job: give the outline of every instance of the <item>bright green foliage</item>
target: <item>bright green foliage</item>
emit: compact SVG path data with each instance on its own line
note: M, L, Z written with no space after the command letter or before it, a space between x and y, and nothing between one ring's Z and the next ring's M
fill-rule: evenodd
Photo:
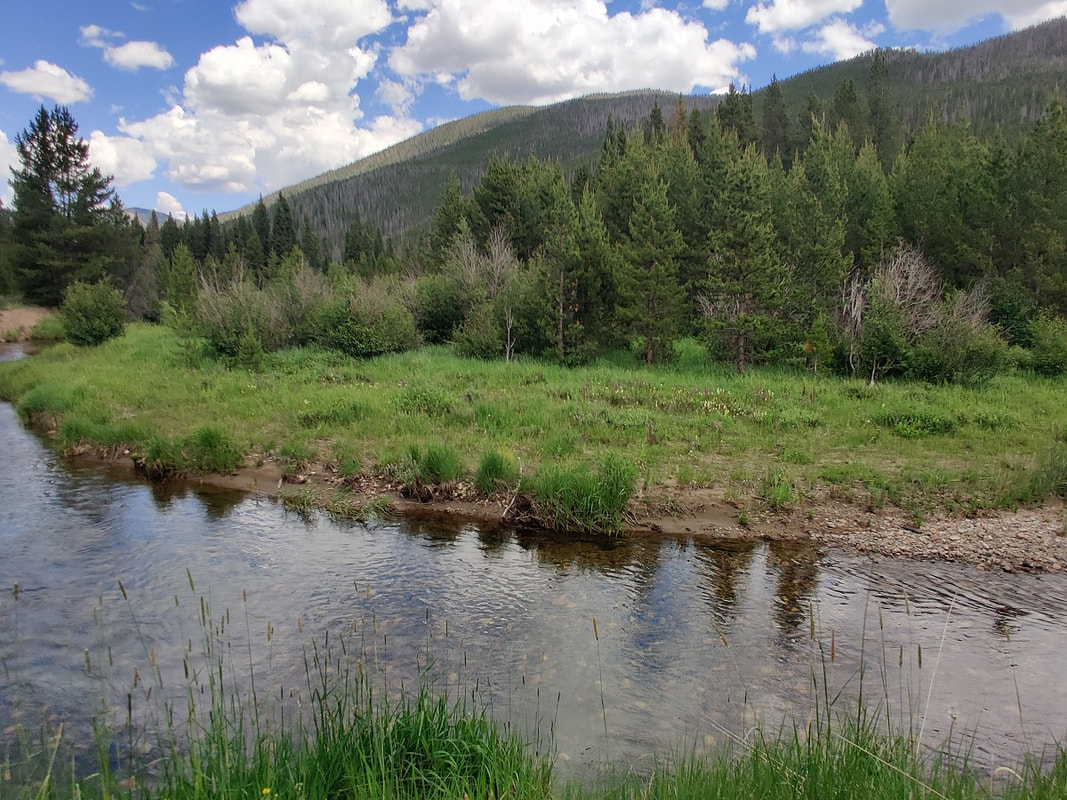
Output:
M622 528L623 518L636 483L636 469L632 463L610 452L601 459L595 472L580 464L566 466L554 465L544 467L531 481L536 511L542 523L548 528L581 532L616 533Z
M887 178L878 160L876 148L869 141L860 150L847 178L847 195L843 212L846 220L846 235L845 248L851 253L852 263L863 276L869 275L873 267L881 260L884 250L889 243L896 241L898 231L892 197Z
M489 451L482 456L474 480L475 485L479 491L486 495L490 495L503 489L511 488L518 479L519 471L513 460L497 451Z
M125 327L125 303L121 294L106 283L87 284L76 282L68 286L64 291L61 309L64 331L67 341L79 346L95 346L123 334Z
M173 309L190 314L196 311L197 285L197 266L191 250L185 245L181 243L175 250L171 258L167 272L167 278L166 299Z
M1043 314L1030 324L1030 335L1033 360L1032 365L1035 372L1047 376L1057 376L1067 374L1067 320Z
M963 127L950 128L932 119L919 132L914 142L897 161L890 179L901 234L909 242L921 243L924 253L938 269L943 280L950 285L963 287L989 271L995 188L988 149Z

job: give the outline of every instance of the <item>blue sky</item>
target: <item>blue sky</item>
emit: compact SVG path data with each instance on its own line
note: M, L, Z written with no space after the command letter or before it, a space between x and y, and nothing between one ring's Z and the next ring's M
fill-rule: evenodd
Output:
M1067 13L1067 0L511 0L124 0L8 2L0 15L0 200L11 203L5 165L18 164L14 142L40 105L67 104L90 143L90 160L112 176L125 204L176 213L231 210L263 194L348 163L440 123L502 104L544 104L589 93L655 88L688 93L722 90L730 83L761 88L776 74L781 78L879 46L942 49L968 44Z

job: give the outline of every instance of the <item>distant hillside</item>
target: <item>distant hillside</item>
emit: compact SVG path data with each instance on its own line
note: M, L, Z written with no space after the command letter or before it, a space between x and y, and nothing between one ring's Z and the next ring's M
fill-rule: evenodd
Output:
M898 94L903 122L912 131L933 115L950 123L968 120L976 132L984 135L999 131L1010 138L1034 123L1042 115L1051 99L1067 100L1067 16L954 51L923 53L912 50L885 50L889 76ZM796 115L812 92L826 104L843 81L852 79L860 91L865 87L874 52L799 74L779 83L788 108ZM755 97L758 111L762 91Z
M425 224L439 200L448 175L455 170L465 191L471 190L494 152L521 159L529 155L560 160L567 169L598 156L609 115L626 127L645 119L657 100L666 116L670 115L679 96L667 92L639 91L620 94L589 96L542 108L512 107L494 110L443 125L350 165L323 174L283 190L299 227L305 217L337 249L354 213L392 237L404 237ZM1067 18L1062 18L971 46L942 53L922 53L906 50L886 51L889 78L895 88L906 128L914 131L932 113L949 122L969 120L978 134L1001 133L1010 139L1039 118L1050 100L1067 97ZM863 95L874 53L869 53L782 80L780 85L793 120L813 92L826 107L843 81L851 78ZM719 105L720 96L685 96L688 109L710 109ZM253 210L248 206L220 216L223 221ZM763 89L754 98L759 120ZM276 193L264 198L269 206L276 198Z
M664 92L642 91L609 95L594 95L541 108L511 107L486 112L433 129L356 163L324 174L283 190L298 226L305 217L337 247L355 210L363 220L379 226L387 236L402 236L425 222L437 204L449 175L455 170L465 191L478 181L490 156L495 153L522 159L529 155L560 160L567 168L596 156L600 150L609 116L628 127L646 118L657 100L668 118L679 95ZM684 98L687 108L714 108L721 98L714 96L692 96ZM220 216L221 221L252 212L253 205ZM276 192L263 200L270 206L277 197Z

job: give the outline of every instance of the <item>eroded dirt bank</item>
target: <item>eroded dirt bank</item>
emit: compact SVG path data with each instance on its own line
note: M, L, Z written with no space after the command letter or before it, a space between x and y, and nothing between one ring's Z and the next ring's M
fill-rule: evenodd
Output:
M952 561L986 569L1067 574L1067 509L1056 499L1039 508L989 512L973 517L928 514L919 525L908 513L889 506L874 511L831 498L808 499L787 513L775 514L762 510L758 501L749 501L745 507L746 525L738 522L742 506L736 502L725 502L718 491L697 489L671 492L660 496L639 496L631 505L630 523L624 535L638 536L647 533L718 538L805 539L822 546L847 548L877 556ZM517 505L511 495L480 499L469 484L458 483L437 494L427 502L403 497L398 487L376 479L345 480L324 466L287 478L278 464L269 461L257 466L247 466L230 475L211 474L186 478L188 484L249 492L303 506L336 509L340 497L351 510L380 497L399 513L440 516L486 522L505 522L513 517ZM104 463L132 473L135 465L127 452L80 452L76 457Z
M32 330L40 320L52 313L49 309L37 307L19 307L7 309L0 309L0 336L9 341L27 341Z

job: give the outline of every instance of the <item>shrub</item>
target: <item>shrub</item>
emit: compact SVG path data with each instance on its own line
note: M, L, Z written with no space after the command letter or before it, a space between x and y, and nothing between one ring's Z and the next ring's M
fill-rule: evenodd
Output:
M498 490L512 486L518 478L518 469L512 460L496 451L490 451L483 455L474 479L475 485L482 494L489 495Z
M501 357L504 353L504 344L499 326L495 318L491 304L486 303L473 310L455 333L454 340L456 353L462 357L490 360Z
M1030 326L1032 365L1033 370L1038 374L1052 377L1067 374L1067 321L1057 317L1044 315L1032 321Z
M302 330L302 343L314 344L358 358L365 358L412 349L417 345L417 332L414 318L411 312L391 289L387 281L381 280L368 284L359 283L348 297L340 297L324 303L310 311Z
M600 461L595 473L585 465L550 466L541 470L533 481L535 511L543 525L552 529L610 533L616 533L621 529L623 518L636 483L637 470L632 463L616 455L607 454Z
M64 332L68 341L78 346L95 346L123 334L125 327L125 306L122 294L104 282L90 284L75 282L65 289L61 308Z
M453 332L463 321L464 311L460 287L456 282L441 275L426 275L419 278L416 283L414 303L418 328L427 343L437 344L449 341Z

